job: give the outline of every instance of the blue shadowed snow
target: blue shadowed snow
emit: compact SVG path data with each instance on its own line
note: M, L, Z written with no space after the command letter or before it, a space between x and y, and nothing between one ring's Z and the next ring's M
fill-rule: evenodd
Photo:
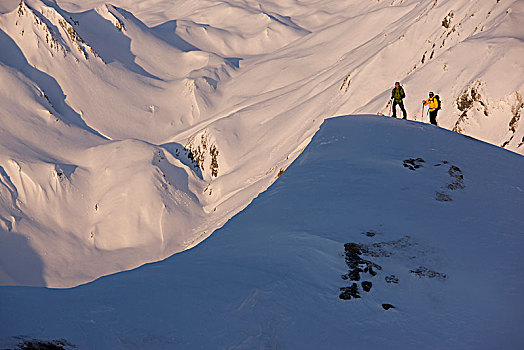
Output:
M350 116L327 120L303 153L271 187L208 239L193 249L173 256L167 260L99 279L93 283L66 290L18 287L0 287L0 345L16 344L15 335L47 340L63 338L82 349L363 349L384 348L407 349L434 348L487 349L497 348L518 349L524 347L522 291L524 287L524 261L520 253L524 244L524 177L524 157L430 125L374 116ZM344 243L364 243L374 254L362 257L381 266L375 277L363 272L359 281L360 299L339 300L340 289L353 283L340 277L349 272L344 260ZM423 158L413 163L421 166L412 171L402 164L410 159ZM361 281L373 282L369 293L362 290ZM398 277L398 283L386 283L385 276ZM396 307L386 311L381 307L385 302ZM409 271L433 271L419 276Z

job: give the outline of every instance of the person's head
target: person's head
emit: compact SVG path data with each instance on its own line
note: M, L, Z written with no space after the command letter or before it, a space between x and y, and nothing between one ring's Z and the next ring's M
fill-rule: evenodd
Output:
M400 83L399 82L395 82L395 87L397 87L397 89L400 85Z
M431 99L434 95L434 93L433 92L429 92L429 96Z

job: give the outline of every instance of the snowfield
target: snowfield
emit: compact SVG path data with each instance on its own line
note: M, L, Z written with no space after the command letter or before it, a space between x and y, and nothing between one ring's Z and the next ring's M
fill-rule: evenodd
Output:
M53 342L63 344L65 349L160 349L373 349L379 348L400 349L521 349L524 344L521 328L524 312L521 292L524 286L524 263L521 252L524 241L522 207L524 203L523 156L426 124L368 115L328 119L305 150L271 187L200 245L162 261L99 279L91 283L71 289L0 287L0 343L10 349L20 344Z
M469 173L486 181L486 194L457 208L459 200L447 203L450 193L436 189L443 184L439 176L458 178L461 174L448 166L448 175L429 174L424 186L432 187L430 210L435 205L456 209L441 218L473 240L467 220L493 218L477 228L493 228L482 239L516 249L523 228L518 212L524 186L518 182L524 149L524 128L521 121L524 90L524 2L516 0L470 1L464 0L308 1L116 0L110 4L100 0L4 0L0 6L0 286L75 287L112 274L161 260L197 246L268 188L299 157L326 119L339 115L369 115L357 119L371 129L366 139L346 126L343 130L363 144L356 167L325 170L345 174L344 179L364 180L378 171L389 175L402 156L407 168L421 165L417 158L426 134L447 135L424 150L447 148L446 158L468 163L475 158L488 172L475 168ZM462 137L424 125L429 119L421 104L431 89L444 101L438 117L439 126L507 149L501 150L471 141L469 155L463 148ZM401 82L407 94L408 123L369 116L390 113L388 101L395 81ZM329 197L299 199L291 207L307 206L298 215L312 219L312 208L322 209ZM391 142L396 149L383 148L378 165L364 158L382 142ZM372 183L385 191L374 194L368 208L390 200L384 181ZM361 221L366 217L343 206L335 211L344 219ZM498 251L515 269L513 277L522 279L520 259ZM412 219L412 212L403 210L387 221L393 226ZM11 311L1 314L2 335L12 336L4 325L15 323ZM469 266L479 257L474 249L460 263ZM400 229L390 229L387 240L401 240ZM444 158L436 153L434 158L420 155L433 166ZM500 206L497 189L512 194ZM228 336L221 345L245 347ZM464 219L478 205L486 206L469 219ZM74 343L99 347L75 336ZM451 245L456 238L448 234L442 244ZM309 230L313 222L305 221L298 230ZM191 265L192 251L180 258ZM109 338L99 346L116 346ZM37 289L53 298L55 292ZM2 293L19 290L4 287ZM246 238L243 244L258 244ZM418 210L428 204L415 203ZM508 223L508 231L497 228ZM285 219L287 210L277 212Z

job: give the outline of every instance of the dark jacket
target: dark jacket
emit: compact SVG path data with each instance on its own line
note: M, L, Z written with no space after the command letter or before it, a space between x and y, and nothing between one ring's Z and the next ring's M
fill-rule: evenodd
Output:
M399 88L393 88L391 98L394 99L395 102L400 103L402 102L402 99L406 97L405 93L401 85Z

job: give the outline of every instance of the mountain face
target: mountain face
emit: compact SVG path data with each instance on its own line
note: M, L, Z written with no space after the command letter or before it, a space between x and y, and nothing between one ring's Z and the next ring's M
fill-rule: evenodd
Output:
M355 1L213 1L121 0L108 4L99 0L80 1L24 0L3 2L0 9L0 281L4 284L68 287L164 258L199 244L270 185L304 149L325 118L341 114L390 114L388 101L395 81L400 81L407 94L405 102L409 120L429 121L420 103L432 90L443 100L438 122L442 127L524 154L524 133L520 117L524 107L523 33L524 3L516 0L485 1L405 0L367 2Z
M519 155L431 125L371 115L359 115L327 119L305 150L271 187L198 246L161 261L99 279L88 284L64 290L28 287L0 287L0 347L10 349L29 348L29 343L60 344L63 349L359 349L522 349L524 342L522 331L524 274L523 246L524 160Z

